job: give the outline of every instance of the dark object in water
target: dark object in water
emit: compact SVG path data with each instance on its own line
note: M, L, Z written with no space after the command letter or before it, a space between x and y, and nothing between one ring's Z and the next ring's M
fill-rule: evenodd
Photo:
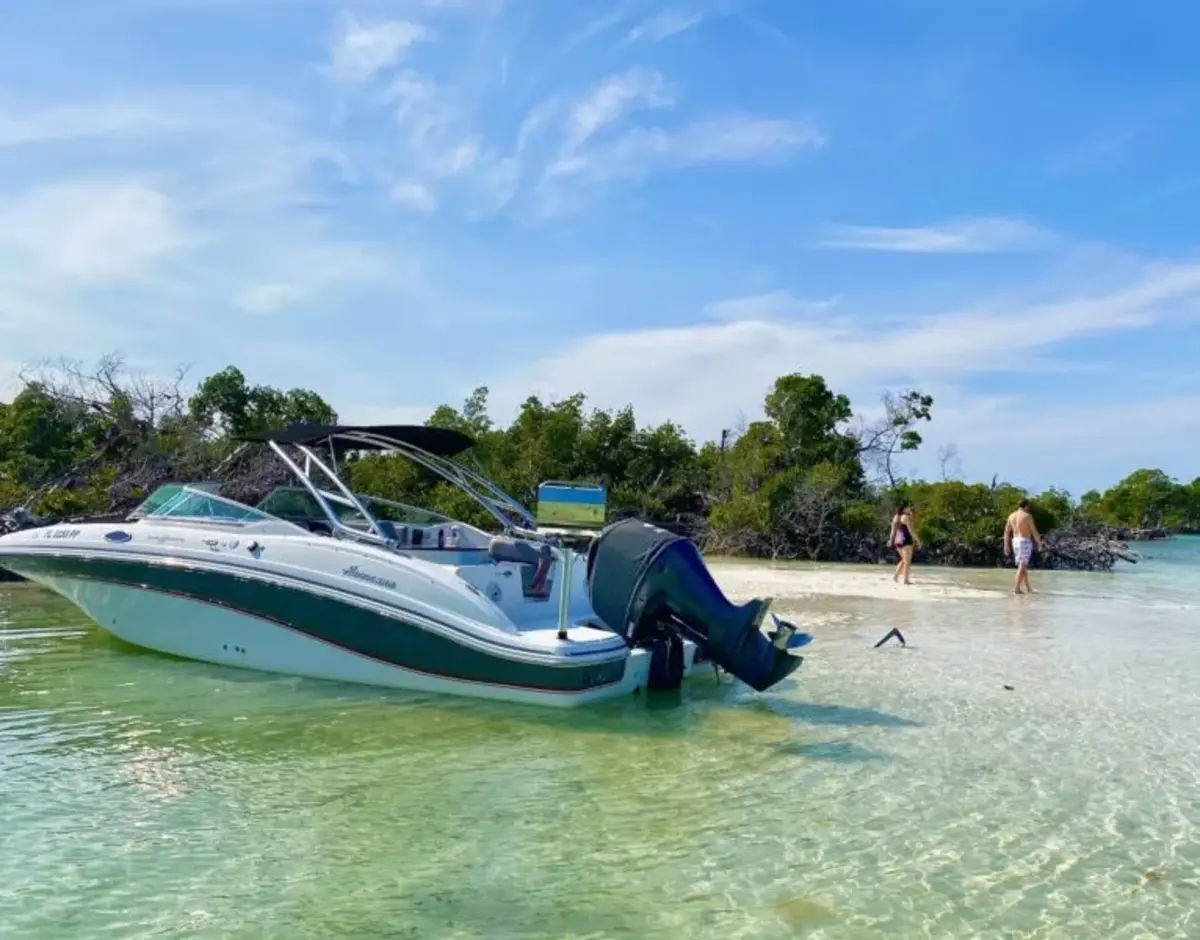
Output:
M812 638L796 632L795 626L778 620L770 639L759 630L771 599L756 599L740 606L729 603L713 579L692 541L639 519L626 519L606 527L588 552L588 590L595 613L632 646L649 646L657 651L661 668L654 671L656 681L676 681L670 645L662 637L672 634L695 641L704 657L761 692L795 671L803 659L789 652Z
M1006 690L1012 691L1016 689L1013 686L1006 684L1002 687Z
M785 650L794 650L809 644L813 639L811 634L800 632L794 623L782 619L775 614L770 613L776 628L768 634L768 638L776 649Z
M892 628L883 638L874 645L874 648L878 648L882 646L894 637L899 640L901 646L906 646L906 642L900 631L896 628Z

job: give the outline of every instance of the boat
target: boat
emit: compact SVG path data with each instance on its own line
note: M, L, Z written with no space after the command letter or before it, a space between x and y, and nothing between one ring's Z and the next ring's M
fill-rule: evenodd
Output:
M242 439L239 447L268 447L295 479L252 506L223 496L213 481L162 484L128 516L42 525L0 536L0 566L67 597L104 630L131 644L189 659L274 673L557 706L573 706L646 690L677 689L689 676L725 671L760 691L772 687L801 664L797 650L812 638L777 617L764 629L769 599L734 605L720 592L692 541L647 522L630 518L596 529L598 488L554 483L550 528L487 477L467 456L474 440L459 431L432 427L297 424ZM343 479L345 464L366 452L409 460L462 491L485 510L495 532L418 507L352 491ZM582 524L572 528L571 501L580 503Z

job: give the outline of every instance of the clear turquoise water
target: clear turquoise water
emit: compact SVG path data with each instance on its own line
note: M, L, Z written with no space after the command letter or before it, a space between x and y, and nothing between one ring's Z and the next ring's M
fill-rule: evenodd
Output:
M676 698L637 699L572 714L267 676L161 657L112 641L63 602L29 585L0 587L0 936L423 937L1195 937L1200 927L1200 539L1145 547L1146 564L1111 575L1036 574L1034 598L1013 598L1007 572L917 571L923 580L987 591L918 602L849 597L779 597L776 608L809 623L818 636L794 684L764 695L708 680ZM901 626L911 645L870 648L890 626Z

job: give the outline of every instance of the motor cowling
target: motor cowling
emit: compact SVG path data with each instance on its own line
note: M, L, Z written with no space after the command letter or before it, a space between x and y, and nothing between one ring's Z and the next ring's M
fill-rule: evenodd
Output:
M652 645L665 631L687 637L700 645L706 657L757 690L764 691L794 671L803 661L782 645L773 644L759 629L771 601L758 599L735 606L722 593L704 563L695 545L688 539L638 519L626 519L606 527L588 552L588 588L593 610L612 629L634 645Z

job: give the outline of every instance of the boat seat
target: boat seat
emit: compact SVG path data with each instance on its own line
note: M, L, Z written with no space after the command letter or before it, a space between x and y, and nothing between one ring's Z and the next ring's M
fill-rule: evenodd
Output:
M549 586L548 575L553 562L553 555L549 545L543 544L538 546L523 540L515 540L497 536L491 539L488 546L489 557L498 562L511 562L521 566L521 573L523 593L528 598L545 598L549 596Z
M515 540L497 536L490 540L488 548L489 556L497 561L506 561L526 565L537 566L543 558L551 556L551 548L547 545L535 546L529 542L522 540Z

